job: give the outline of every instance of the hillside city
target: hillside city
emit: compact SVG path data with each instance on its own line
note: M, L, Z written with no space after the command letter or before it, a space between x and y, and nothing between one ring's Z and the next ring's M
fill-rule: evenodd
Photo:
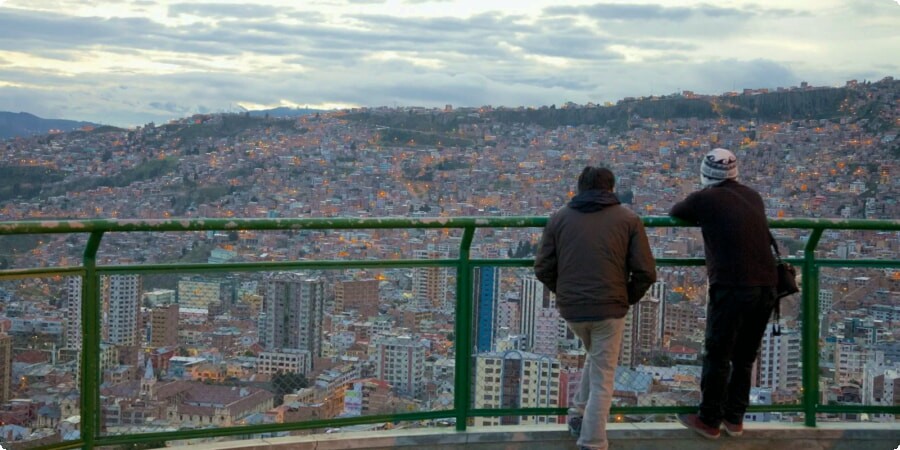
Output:
M0 189L0 217L4 221L75 219L127 219L548 216L574 196L575 179L585 165L606 165L616 174L618 197L641 216L665 216L672 205L699 187L699 158L715 146L733 150L738 158L741 181L761 192L769 218L896 219L900 216L900 83L889 77L876 83L848 81L839 117L781 120L680 117L662 119L631 114L624 129L597 124L546 126L537 123L499 120L495 107L371 108L315 113L292 118L207 114L128 129L101 127L0 141L5 181ZM104 434L127 434L452 409L455 365L456 273L447 267L102 276L101 419ZM0 440L35 446L79 437L79 356L82 349L82 278L54 276L0 281ZM477 267L474 271L473 408L567 407L578 384L585 354L556 311L553 297L526 268ZM900 270L823 267L818 285L820 390L824 402L895 406L900 400ZM458 257L461 234L453 230L405 230L259 231L108 234L101 247L97 264L216 263L313 260L445 259ZM659 267L659 280L630 314L616 378L615 406L696 405L698 399L707 285L703 267ZM755 370L753 401L758 404L796 404L802 397L799 295L782 304L782 334L766 333ZM87 237L73 233L0 237L0 269L79 266ZM900 232L827 231L817 249L819 258L896 260L900 250ZM540 228L479 229L472 247L472 258L532 258ZM654 256L661 258L703 257L703 242L696 228L647 228ZM398 129L387 124L416 117L460 120L452 132ZM807 229L774 229L778 242L789 256L802 256ZM474 425L562 423L558 416L476 417ZM841 414L821 420L895 421L894 415ZM799 414L768 412L747 414L753 421L795 421ZM448 426L452 421L423 421L379 426ZM659 416L615 416L616 421L668 420ZM748 90L735 96L765 95L766 90ZM559 110L604 107L566 104ZM805 85L784 90L817 90ZM686 91L678 97L702 98Z

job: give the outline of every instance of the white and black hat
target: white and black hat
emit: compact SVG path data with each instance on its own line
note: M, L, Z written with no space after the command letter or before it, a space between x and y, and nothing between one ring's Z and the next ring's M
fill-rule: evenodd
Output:
M721 148L716 148L707 153L703 159L700 167L701 179L701 184L705 187L721 182L727 179L736 179L738 175L738 170L736 161L736 157L731 151Z

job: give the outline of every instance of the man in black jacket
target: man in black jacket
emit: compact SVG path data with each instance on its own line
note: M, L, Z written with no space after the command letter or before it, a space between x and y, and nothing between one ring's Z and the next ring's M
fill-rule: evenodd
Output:
M613 191L615 179L610 169L587 166L578 178L578 194L564 207L551 216L543 232L534 267L536 277L556 295L556 304L563 319L584 344L587 354L579 390L570 409L569 427L572 434L578 437L577 443L581 449L607 449L606 428L613 391L615 372L627 313L630 305L638 302L656 279L655 263L641 219L629 209L621 205Z
M776 263L770 245L770 234L762 198L757 192L737 181L738 170L735 154L725 149L717 148L707 153L701 164L701 182L704 187L672 207L670 216L701 226L704 243L709 290L701 387L702 398L698 414L685 414L677 416L681 423L707 438L718 438L722 424L729 436L739 436L743 430L743 417L749 403L752 365L757 355L767 322L775 305Z

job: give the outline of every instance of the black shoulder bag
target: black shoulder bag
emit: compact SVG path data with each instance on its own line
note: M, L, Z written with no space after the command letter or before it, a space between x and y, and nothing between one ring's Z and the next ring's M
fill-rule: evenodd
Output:
M777 243L770 231L770 239L771 245L774 250L777 262L776 267L777 274L776 295L776 302L773 313L774 315L773 336L777 336L781 334L780 325L780 308L781 298L791 295L800 291L796 281L796 270L794 266L789 263L782 260Z

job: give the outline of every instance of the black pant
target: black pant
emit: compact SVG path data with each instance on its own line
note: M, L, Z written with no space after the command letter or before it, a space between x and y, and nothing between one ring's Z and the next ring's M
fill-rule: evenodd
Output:
M723 419L731 423L741 424L749 402L752 367L759 351L760 344L776 301L773 287L739 287L711 286L709 296L701 386L702 396L699 413L701 420L708 425L718 427Z

